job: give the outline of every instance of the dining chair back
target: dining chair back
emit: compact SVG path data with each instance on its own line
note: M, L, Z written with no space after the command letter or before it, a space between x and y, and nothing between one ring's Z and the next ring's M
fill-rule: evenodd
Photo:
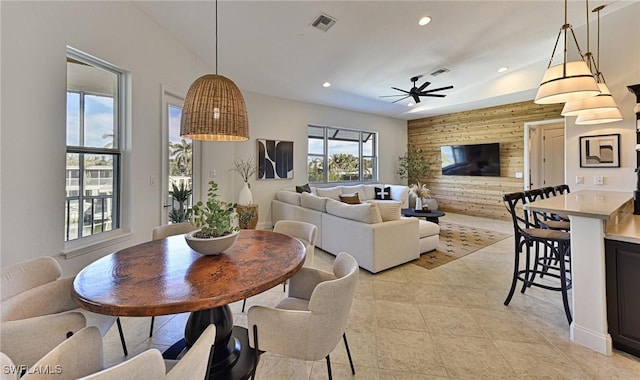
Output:
M155 240L162 239L167 237L172 236L183 234L196 230L197 229L193 224L186 222L181 223L177 223L165 225L157 226L152 229L152 239Z
M78 308L71 298L74 277L61 278L62 269L57 261L51 257L44 256L22 262L3 268L0 277L2 288L2 299L0 309L0 332L2 339L0 350L4 352L18 365L32 365L69 336L86 326L97 326L103 336L117 322L124 355L128 354L121 326L117 317L98 314Z
M130 359L109 368L100 370L80 379L81 380L111 380L134 379L161 379L172 380L201 379L208 378L208 366L216 333L215 325L211 324L204 331L192 346L179 361L163 361L162 354L156 349L150 349L143 352Z
M334 350L342 337L344 341L353 375L355 373L345 333L346 326L356 288L359 269L357 261L349 254L342 252L336 257L332 273L313 268L304 267L291 278L288 297L282 300L276 307L252 306L247 313L250 344L255 350L256 354L266 351L293 358L313 361L325 358L329 377L332 378L329 354ZM259 361L256 357L256 367Z
M176 223L165 225L157 226L152 229L152 240L157 240L166 238L172 236L179 235L194 231L198 228L187 222L181 223ZM152 315L149 333L149 337L153 337L153 332L155 317Z
M90 326L82 329L68 339L62 342L34 364L34 368L41 369L47 368L50 371L37 371L29 372L20 379L24 380L58 380L62 378L67 379L76 379L99 371L104 367L103 362L103 343L99 329L93 326Z
M273 230L275 232L282 233L293 237L302 242L306 249L305 254L306 253L304 267L312 267L314 258L317 233L317 227L313 224L305 222L289 220L280 220L275 223Z

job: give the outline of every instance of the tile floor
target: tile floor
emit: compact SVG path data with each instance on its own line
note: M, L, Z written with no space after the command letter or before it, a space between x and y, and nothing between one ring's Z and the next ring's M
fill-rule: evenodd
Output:
M356 379L436 379L443 378L513 379L640 379L640 359L617 351L611 356L604 356L569 341L569 328L563 311L560 293L533 288L524 295L516 291L509 308L502 305L510 284L513 252L513 238L509 238L433 270L427 270L412 264L407 264L373 275L361 269L358 287L346 333L356 368ZM163 350L182 337L187 314L157 317L153 339L147 337L151 318L122 318L125 333L131 356L153 347ZM260 380L281 379L327 379L325 361L308 362L279 357L268 353L262 356L256 378ZM442 220L512 233L509 222L451 214L447 214ZM334 379L352 379L344 346L339 344L331 355ZM105 338L105 362L116 363L124 360L116 329L112 328ZM254 304L274 305L285 295L279 286L248 300L248 307ZM334 257L316 248L315 266L330 271ZM236 325L246 325L246 316L241 311L241 301L231 305Z

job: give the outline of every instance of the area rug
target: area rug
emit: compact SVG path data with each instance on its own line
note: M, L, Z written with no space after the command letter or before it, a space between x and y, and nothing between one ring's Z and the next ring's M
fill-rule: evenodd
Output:
M510 235L485 229L467 226L453 223L441 222L440 227L439 244L436 250L422 254L420 258L411 262L426 269L433 269L464 256L509 237Z

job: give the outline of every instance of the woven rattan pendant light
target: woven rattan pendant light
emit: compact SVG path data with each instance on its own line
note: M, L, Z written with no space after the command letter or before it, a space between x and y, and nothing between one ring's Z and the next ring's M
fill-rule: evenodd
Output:
M567 20L567 0L565 0L565 23L561 28L556 40L554 48L549 64L539 88L534 101L537 104L544 104L563 103L599 95L600 91L592 74L585 62L573 29ZM567 49L568 31L570 31L581 59L577 61L567 62ZM561 34L564 38L563 63L554 66L551 66Z
M604 76L600 70L600 64L599 60L600 54L600 12L605 6L603 5L596 8L591 12L597 12L598 16L597 31L597 46L598 56L597 62L590 50L589 45L589 2L586 0L587 14L587 52L585 55L589 67L593 72L600 90L600 94L596 96L571 102L566 103L561 113L564 116L577 116L585 114L589 114L607 112L615 112L618 108L614 99L605 81Z
M183 106L180 133L181 137L197 140L216 141L245 141L249 139L248 120L245 102L239 89L230 79L217 74L218 64L218 39L217 35L218 27L218 8L216 0L215 5L216 20L215 33L216 61L215 65L216 73L204 75L196 80L189 89Z

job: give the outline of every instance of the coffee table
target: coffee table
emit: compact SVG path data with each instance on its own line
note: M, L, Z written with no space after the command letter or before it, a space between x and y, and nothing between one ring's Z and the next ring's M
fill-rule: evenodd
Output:
M439 210L431 210L427 212L419 211L414 210L416 209L410 208L401 209L401 214L405 216L412 217L424 218L428 221L439 224L439 217L445 216L445 213Z

